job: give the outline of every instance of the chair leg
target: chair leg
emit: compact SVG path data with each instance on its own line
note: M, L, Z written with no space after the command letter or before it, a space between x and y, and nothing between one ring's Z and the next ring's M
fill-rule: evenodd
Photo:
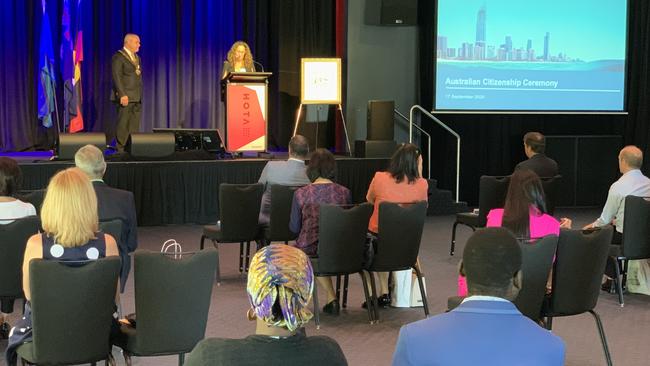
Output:
M413 268L416 272L417 277L421 295L423 301L423 305L425 316L426 317L430 316L429 315L429 310L427 297L426 292L426 290L424 286L424 282L422 279L422 274L417 264L413 266Z
M125 363L127 366L131 366L132 364L132 362L131 355L127 352L123 350L123 356L125 360Z
M616 290L618 294L619 303L621 307L624 307L623 289L622 282L622 278L620 265L618 257L617 259L616 257L614 261L615 263L615 270L616 276L615 280Z
M109 353L107 359L105 361L105 365L116 366L116 362L112 354L113 353L109 351Z
M607 363L608 366L612 366L612 361L607 342L605 333L600 317L595 311L591 310L589 310L589 314L590 312L594 317L597 325L605 356Z
M213 244L216 250L216 280L217 286L220 286L221 283L220 278L220 260L218 243L215 241L213 241Z
M460 223L457 221L455 221L453 225L452 232L452 236L450 248L450 256L453 256L455 251L456 234L457 226Z
M622 274L623 278L622 283L622 287L624 291L627 290L626 285L628 270L628 268L629 260L625 260L621 261L623 262Z
M341 275L337 275L336 278L336 299L339 300L340 303L341 299Z
M240 242L240 252L239 265L239 269L240 273L243 273L244 255L244 243L242 242Z
M547 316L544 321L544 326L548 331L552 330L553 317L549 317Z
M368 271L369 274L372 293L371 296L372 304L369 304L367 302L368 308L372 305L374 316L375 322L379 322L378 305L378 299L376 286L373 272Z
M203 250L204 248L204 242L206 238L206 236L204 235L201 236L200 245L200 250Z
M344 277L343 295L342 304L342 308L346 308L347 306L348 289L349 285L349 276L347 273Z
M178 364L179 366L183 366L185 359L185 355L184 353L180 353L178 356Z
M244 269L245 273L248 273L248 270L250 262L250 247L251 249L250 241L248 241L246 242L245 253L245 265Z
M320 329L320 320L319 313L320 311L318 297L318 293L317 282L315 278L314 277L313 286L313 311L317 330L318 329Z
M369 296L368 285L366 278L366 277L363 272L364 271L359 272L359 275L360 274L363 286L364 294L366 302L366 307L370 324L374 324L374 318L373 314L371 310L371 297Z

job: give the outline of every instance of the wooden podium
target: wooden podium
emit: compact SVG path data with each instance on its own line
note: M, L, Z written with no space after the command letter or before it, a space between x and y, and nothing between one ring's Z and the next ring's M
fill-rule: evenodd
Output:
M234 72L227 75L222 81L223 100L226 108L225 119L225 146L227 151L234 152L256 151L261 152L267 150L267 142L268 78L273 74L269 72Z

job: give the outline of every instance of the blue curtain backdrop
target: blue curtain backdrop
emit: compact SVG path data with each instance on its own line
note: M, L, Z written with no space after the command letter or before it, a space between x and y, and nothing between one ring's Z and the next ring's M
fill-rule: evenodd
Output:
M244 22L241 2L229 0L209 1L164 1L148 0L104 1L82 0L81 7L84 36L84 61L82 65L83 111L86 131L105 131L110 135L114 133L115 106L110 103L111 77L110 62L112 54L121 48L124 34L130 32L139 34L142 42L141 52L144 89L142 130L149 131L154 127L210 128L218 126L220 111L220 75L222 63L231 44L244 35ZM2 0L0 40L3 44L0 75L3 86L0 91L0 122L0 149L5 150L21 150L36 144L47 145L55 132L38 126L34 98L36 62L40 24L42 20L40 1ZM46 7L52 23L53 43L57 60L56 69L60 81L60 59L62 0L49 0ZM58 101L62 101L62 89L58 87ZM75 6L71 6L73 21L75 25Z
M232 43L240 38L248 42L257 61L263 64L265 69L274 73L270 81L269 108L269 146L285 146L290 137L299 96L299 57L331 57L335 55L334 16L334 1L268 0L81 0L81 14L84 43L84 60L82 65L83 111L85 131L105 131L110 136L114 135L116 110L109 100L111 85L110 61L112 54L121 48L124 34L130 32L140 34L144 90L141 131L150 131L153 127L220 128L223 113L220 98L220 80L222 63ZM55 137L55 128L46 129L38 124L36 106L36 80L39 34L42 18L41 0L0 0L0 41L2 45L0 63L0 151L13 151L34 148L50 148ZM57 97L61 107L63 95L60 60L62 0L47 0L47 12L51 21L57 79ZM76 0L71 0L71 24L76 24Z

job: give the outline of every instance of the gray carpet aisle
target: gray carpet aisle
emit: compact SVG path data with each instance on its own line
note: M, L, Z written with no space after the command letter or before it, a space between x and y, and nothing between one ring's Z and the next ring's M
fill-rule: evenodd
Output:
M351 278L348 308L337 317L321 314L322 327L318 331L312 323L306 328L309 335L326 335L336 339L341 346L350 365L389 365L400 326L424 318L422 308L404 309L388 309L380 311L381 323L374 325L368 324L366 311L360 307L363 297L361 282L358 277ZM608 338L611 353L615 364L629 366L644 366L650 364L648 341L650 337L650 296L636 295L626 295L626 307L620 308L615 295L602 293L596 310L601 315ZM447 297L455 294L457 263L465 241L472 231L467 228L459 228L457 255L451 258L448 253L453 216L427 218L420 253L420 258L426 278L429 302L432 315L445 311ZM206 336L236 338L244 337L254 332L254 323L246 320L247 300L245 293L245 277L239 275L237 268L238 244L226 244L221 246L221 261L222 285L214 286ZM590 314L558 319L554 320L554 332L565 340L567 348L567 365L601 365L605 363L596 327ZM184 250L197 250L202 227L194 225L139 228L140 248L158 251L165 240L173 238L183 245ZM596 210L560 210L559 215L571 217L574 221L574 227L579 227L591 221L600 213ZM177 358L173 356L134 359L134 365L176 365ZM133 312L135 308L132 277L121 300L125 313ZM125 364L118 350L114 348L114 354L120 365ZM19 313L16 305L16 312L9 318L12 324ZM0 349L4 350L7 341L0 341ZM169 319L169 321L182 321L182 319Z

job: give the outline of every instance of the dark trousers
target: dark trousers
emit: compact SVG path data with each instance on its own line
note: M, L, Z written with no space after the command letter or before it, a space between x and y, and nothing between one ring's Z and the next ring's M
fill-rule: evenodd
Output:
M612 278L616 278L615 261L616 261L613 257L609 256L607 260L606 268L605 269L605 273L608 277ZM621 245L622 243L622 234L617 231L614 228L614 231L611 244L616 245Z
M118 104L117 109L118 115L116 131L117 148L120 152L124 151L124 147L130 134L132 133L139 132L140 125L141 111L142 106L140 102L134 102L124 106Z

